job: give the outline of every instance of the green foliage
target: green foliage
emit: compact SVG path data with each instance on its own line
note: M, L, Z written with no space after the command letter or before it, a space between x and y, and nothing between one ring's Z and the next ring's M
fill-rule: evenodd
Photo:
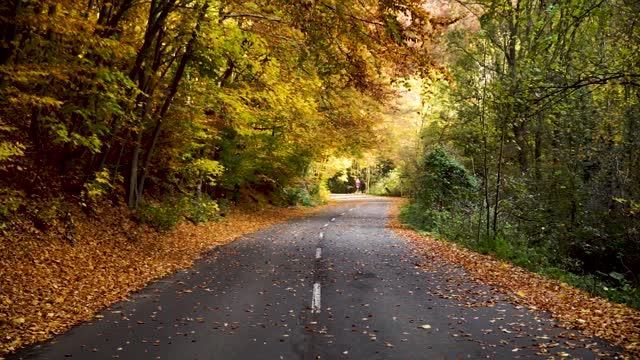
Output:
M334 156L361 154L382 141L375 131L385 100L391 97L389 77L401 77L428 71L432 66L426 49L406 43L407 36L426 42L443 25L420 7L370 1L317 7L313 14L288 1L223 3L195 0L186 5L176 1L164 1L162 12L152 7L102 2L88 6L79 2L11 2L0 8L0 19L8 31L0 32L0 42L11 45L0 53L0 171L4 176L0 187L46 198L49 192L62 193L85 203L101 201L106 194L123 195L132 210L144 202L144 197L161 198L167 194L196 193L200 197L240 199L240 194L258 192L260 197L274 199L287 192L294 202L316 203L316 194L293 191L299 183L320 184L324 176L308 170ZM143 211L169 224L178 216L148 203ZM362 22L385 24L384 29L364 26ZM400 11L411 20L401 22L396 17Z
M70 208L70 205L63 195L51 196L45 198L35 195L31 195L31 200L34 204L25 209L25 213L27 219L31 220L36 228L42 231L46 231L53 228L61 223L66 218ZM25 199L21 197L21 205L25 203Z
M4 141L5 142L0 142L0 169L4 169L4 165L1 163L14 160L15 157L23 156L24 154L25 147L23 144Z
M401 196L402 192L402 187L403 185L400 178L401 174L398 169L394 169L381 178L371 185L369 193L374 195L393 196Z
M353 168L350 167L344 170L341 170L335 174L327 180L327 186L331 193L342 194L348 193L352 193L356 191L355 182L357 177L355 173Z
M194 223L201 223L218 220L220 217L221 209L217 201L213 200L207 195L202 199L193 201L193 204L187 217Z
M198 159L188 164L185 168L185 172L189 178L202 178L204 182L210 185L215 185L216 179L221 176L224 171L224 167L217 161L208 159Z
M183 220L187 219L194 223L202 223L219 219L220 213L220 208L217 202L206 195L201 198L191 194L184 194L180 196L167 196L160 202L154 203L146 202L136 211L136 216L139 221L150 225L160 231L170 231Z
M424 116L421 146L428 149L440 146L462 155L477 179L478 186L470 187L460 195L450 194L447 182L435 181L438 172L424 170L424 159L416 159L416 170L411 172L415 190L414 201L420 208L412 218L415 223L482 252L489 253L530 269L558 268L574 281L590 291L633 304L640 277L640 221L638 207L640 200L640 144L636 135L640 129L640 100L637 81L627 81L640 73L637 40L638 4L586 1L557 2L549 6L541 6L539 1L520 0L513 6L506 3L478 2L480 31L461 25L453 26L442 45L450 56L447 64L451 77L445 81L436 79L423 98L429 110ZM622 275L624 283L611 277L611 272ZM431 162L445 164L438 156ZM608 291L593 283L605 283ZM631 297L615 295L622 291ZM575 21L564 21L574 15Z
M501 234L497 236L483 237L478 243L478 250L482 253L495 255L497 257L501 259L513 261L515 264L521 263L521 255L523 254L513 252L513 249L511 245Z
M297 187L295 188L286 188L282 189L282 197L285 203L290 206L299 205L308 206L312 206L313 202L309 193L306 189Z
M635 307L640 309L640 290L635 286L622 274L617 272L595 274L576 274L576 264L551 247L542 245L533 245L524 241L517 241L514 237L519 235L514 233L489 237L483 236L477 239L473 233L475 220L469 221L463 217L447 211L439 211L426 208L414 202L407 205L401 209L400 216L401 221L419 231L426 231L431 235L446 241L454 241L470 249L484 254L488 254L500 259L552 278L557 279L600 296Z
M416 197L424 206L440 209L447 209L456 204L467 197L470 193L477 186L477 182L474 176L450 154L444 149L439 146L425 154L417 181Z
M315 184L307 184L309 185L281 189L281 197L284 203L289 206L293 206L300 205L309 207L318 205L324 203L329 191L324 186Z
M145 203L137 210L136 215L137 219L142 223L146 223L160 231L170 231L182 220L188 206L184 198L176 199L171 199L169 198L159 204Z
M122 182L123 178L120 174L113 174L106 168L95 173L93 179L84 184L84 189L81 194L84 206L90 203L96 203L103 199L111 191L115 188L116 184Z
M23 201L23 194L16 190L5 188L0 188L0 229L4 227L5 223L2 221L12 216L16 210L18 210L20 206Z

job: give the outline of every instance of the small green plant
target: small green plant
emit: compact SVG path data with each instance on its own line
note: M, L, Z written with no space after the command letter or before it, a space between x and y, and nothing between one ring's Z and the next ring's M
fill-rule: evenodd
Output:
M196 223L200 223L217 220L220 216L220 208L217 202L205 195L203 198L198 201L197 199L193 202L193 206L190 210L190 214L189 218L192 222Z
M510 260L512 257L512 250L511 246L502 235L498 234L500 235L486 237L482 238L479 244L478 248L482 253L489 254L493 255L501 259L506 260Z
M24 151L26 148L23 144L16 142L1 141L0 144L0 170L6 170L6 163L13 161L17 157L24 156ZM0 130L7 129L12 129L10 128L4 127L0 125Z
M17 211L22 201L23 194L20 192L12 189L4 188L0 188L0 229L5 228L6 224L4 221Z
M102 199L115 187L115 183L121 182L124 178L119 174L116 173L114 177L109 170L105 168L106 169L96 172L93 179L84 184L84 189L81 194L82 205L85 206L90 203L95 203Z
M232 205L229 199L223 198L218 200L218 210L219 208L218 216L223 217L227 215L230 211Z
M315 184L311 184L306 186L289 187L281 190L281 198L286 205L291 206L301 205L308 207L315 206L323 202L329 191L323 186Z
M168 197L159 203L145 203L140 206L136 213L138 220L149 225L160 231L168 231L174 228L182 219L186 213L189 205L185 203L185 197L180 197L176 198Z

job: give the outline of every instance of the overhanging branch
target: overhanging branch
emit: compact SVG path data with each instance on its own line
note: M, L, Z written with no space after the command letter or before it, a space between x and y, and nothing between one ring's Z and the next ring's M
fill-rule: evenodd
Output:
M275 22L282 22L282 20L277 18L270 17L265 15L248 13L227 13L229 14L224 14L221 19L221 21L230 18L253 18L257 19L270 21Z

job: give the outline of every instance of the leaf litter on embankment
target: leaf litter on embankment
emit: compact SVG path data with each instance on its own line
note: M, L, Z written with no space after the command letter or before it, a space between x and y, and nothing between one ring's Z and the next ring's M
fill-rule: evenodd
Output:
M461 266L472 279L493 287L497 287L507 294L514 303L536 310L548 311L565 328L580 330L586 334L600 337L620 346L626 350L631 357L640 359L640 311L595 296L562 282L529 271L486 255L479 254L449 241L439 240L421 234L403 225L398 218L399 208L404 202L396 201L393 205L389 227L398 234L414 243L421 255L429 259L434 259Z
M320 208L269 208L257 211L235 209L221 221L201 224L182 223L173 231L162 233L130 220L128 209L105 207L91 217L79 211L73 214L75 227L73 244L59 231L41 232L27 222L17 221L12 229L4 232L0 247L0 345L0 354L12 352L21 347L48 339L67 330L75 324L92 318L96 312L140 289L154 280L188 267L205 251L230 242L242 235L255 232L281 222L317 211Z

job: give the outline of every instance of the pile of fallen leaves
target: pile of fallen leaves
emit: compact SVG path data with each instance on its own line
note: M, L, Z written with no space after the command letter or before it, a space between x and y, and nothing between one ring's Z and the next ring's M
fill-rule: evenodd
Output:
M542 310L550 312L554 318L568 328L578 329L589 335L598 336L621 346L632 356L640 356L640 311L592 295L563 283L498 260L490 256L480 254L448 241L437 240L431 237L422 235L402 225L398 219L398 209L401 204L396 202L389 226L398 234L412 241L417 247L422 255L428 258L440 260L460 266L475 280L490 286L497 287L509 295L514 303L526 306L534 310Z
M63 232L50 231L43 233L27 223L16 223L13 229L4 233L0 243L0 354L11 352L23 346L47 339L68 329L74 324L91 318L95 312L125 297L133 291L140 289L153 280L189 266L206 250L229 242L241 235L257 231L283 221L310 213L316 209L283 208L272 208L260 211L234 210L222 221L197 225L187 223L179 225L173 232L159 233L144 225L137 224L129 219L127 209L106 207L98 213L88 216L81 212L74 213L73 239Z

